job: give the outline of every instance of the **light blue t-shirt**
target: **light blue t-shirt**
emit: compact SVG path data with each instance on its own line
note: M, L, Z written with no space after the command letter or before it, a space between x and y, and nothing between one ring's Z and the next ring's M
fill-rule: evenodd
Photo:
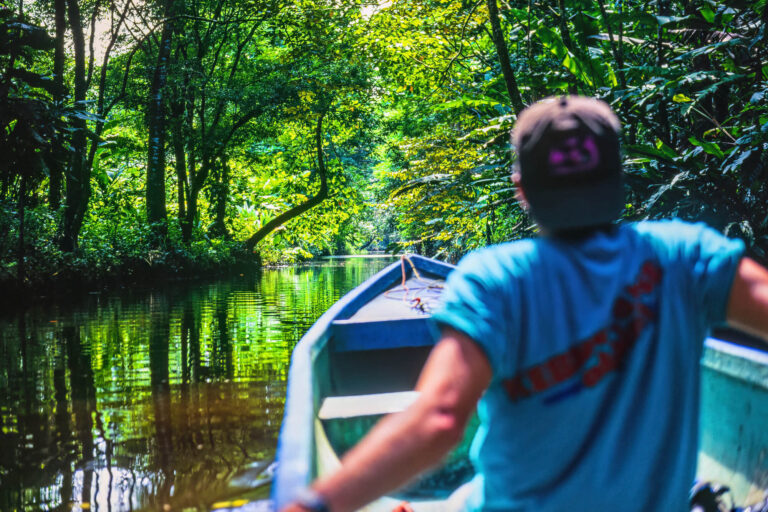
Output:
M732 281L744 250L743 242L728 239L702 224L666 221L624 224L577 241L542 237L485 248L465 257L447 281L443 307L433 318L468 334L484 350L493 369L493 381L477 407L481 425L472 447L472 458L478 472L476 491L469 506L472 510L517 512L688 511L687 496L695 475L698 442L699 364L704 340L711 326L724 321Z

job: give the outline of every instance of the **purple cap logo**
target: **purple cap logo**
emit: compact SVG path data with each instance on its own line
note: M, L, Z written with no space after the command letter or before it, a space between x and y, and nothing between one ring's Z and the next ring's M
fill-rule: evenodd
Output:
M548 157L548 164L551 175L558 176L563 176L587 172L596 169L601 160L596 142L592 135L584 135L582 136L573 136L566 138L559 143L551 148Z

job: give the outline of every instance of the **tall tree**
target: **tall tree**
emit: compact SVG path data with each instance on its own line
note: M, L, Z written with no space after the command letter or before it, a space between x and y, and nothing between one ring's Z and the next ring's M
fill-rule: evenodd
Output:
M55 34L55 49L53 67L54 79L61 95L66 90L64 84L65 54L66 14L66 0L54 0ZM58 210L61 202L61 184L63 173L63 169L58 166L51 166L49 169L49 190L48 194L50 207L54 210ZM63 101L63 97L60 97L60 101Z
M72 251L77 248L79 234L87 208L91 193L90 170L86 164L87 138L86 133L87 127L85 118L79 117L74 122L74 130L71 140L72 151L70 163L65 175L66 189L66 197L63 221L63 232L61 242L62 249L66 251ZM87 91L85 41L80 9L78 0L66 0L69 28L71 33L74 53L74 101L77 106L84 110Z
M63 14L62 7L66 3L67 26L71 35L74 55L73 74L74 89L72 96L75 103L74 129L68 141L72 149L70 159L64 171L65 183L65 200L60 239L61 248L66 251L74 251L78 246L78 238L88 211L92 193L91 183L94 161L104 127L104 119L121 98L122 92L106 104L107 75L112 51L121 35L132 2L126 1L120 12L117 2L112 4L113 16L99 73L100 77L94 90L92 80L96 51L94 45L96 21L100 14L100 1L90 6L90 41L86 52L84 17L79 0L56 0L54 5L56 24L56 52L54 56L54 79L62 88L65 63L63 56L64 32L60 26ZM59 195L58 168L50 166L49 203L55 208ZM86 101L89 90L96 98L96 110Z
M213 0L194 4L193 19L186 24L175 51L178 62L177 73L172 77L174 96L170 99L174 117L171 127L177 181L178 215L184 241L189 241L200 214L198 206L200 193L210 182L215 167L220 164L231 144L235 143L239 134L248 124L281 104L290 94L285 73L275 72L276 65L268 59L262 59L259 32L269 25L283 6L282 2L275 0L261 0L255 10L253 4L234 1ZM207 20L219 20L213 24Z
M513 71L510 64L509 54L508 49L501 26L496 0L486 0L487 7L492 31L492 37L511 104L515 112L519 114L523 110L524 106L523 100Z
M162 30L158 49L158 53L151 86L148 113L148 130L149 128L146 191L147 221L155 225L157 234L164 235L166 230L165 153L165 134L166 126L165 93L174 27L174 0L163 0L163 13Z
M257 244L270 233L287 222L308 211L319 204L328 197L328 181L323 152L323 119L326 113L321 113L318 117L315 130L315 145L317 157L317 170L320 180L320 186L318 191L311 197L302 203L282 213L269 221L246 240L246 247L249 251L253 251Z
M62 144L64 130L69 129L68 116L52 98L61 95L60 83L44 75L24 69L41 53L45 53L54 46L54 41L41 27L30 24L26 18L11 16L10 12L0 11L0 55L4 56L0 61L0 145L3 155L0 165L0 201L13 193L16 184L16 250L17 278L22 284L26 277L26 209L44 175L46 169L59 169L65 152ZM0 247L7 236L5 232L0 240Z

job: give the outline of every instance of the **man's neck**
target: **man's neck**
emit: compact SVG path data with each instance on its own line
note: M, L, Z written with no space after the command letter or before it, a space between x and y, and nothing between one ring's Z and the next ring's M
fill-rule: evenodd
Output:
M592 226L573 228L555 231L545 231L545 236L568 241L579 241L588 238L597 233L609 233L616 229L617 225L613 223L606 223Z

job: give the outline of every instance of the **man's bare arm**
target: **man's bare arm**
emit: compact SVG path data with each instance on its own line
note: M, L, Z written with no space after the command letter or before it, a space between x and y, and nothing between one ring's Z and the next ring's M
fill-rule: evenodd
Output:
M493 373L484 352L469 338L459 331L447 329L429 357L423 369L416 388L420 393L418 400L404 412L387 417L380 421L365 438L342 459L342 467L338 472L318 480L312 486L327 502L331 511L340 512L355 510L380 496L405 484L417 474L438 463L462 437L467 421L471 416L480 397L489 384ZM301 507L293 505L286 508L284 512L302 511Z
M732 287L727 312L727 321L733 326L744 330L760 337L768 342L768 271L753 260L745 257L740 262Z

